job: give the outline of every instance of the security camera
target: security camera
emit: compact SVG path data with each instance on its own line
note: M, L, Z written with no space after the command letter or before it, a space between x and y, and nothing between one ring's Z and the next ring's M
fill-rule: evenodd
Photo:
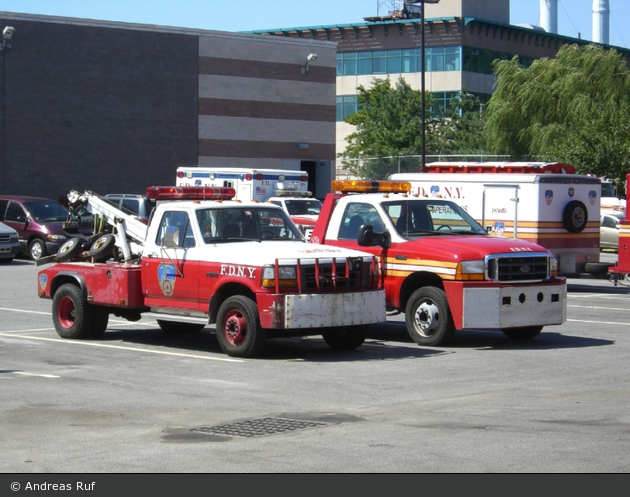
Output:
M314 53L310 53L307 57L307 61L310 62L316 60L318 57L318 55Z
M3 30L3 39L7 40L12 38L13 35L15 31L15 28L11 26L6 26Z

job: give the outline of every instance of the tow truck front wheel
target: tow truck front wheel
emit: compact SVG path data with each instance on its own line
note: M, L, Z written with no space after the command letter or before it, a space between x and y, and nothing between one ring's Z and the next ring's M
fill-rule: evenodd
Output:
M82 293L79 287L73 284L64 284L55 292L52 303L53 311L53 322L58 335L63 338L76 339L81 339L89 337L93 320L93 310L91 306L83 300Z
M217 316L216 328L218 341L221 348L227 355L238 357L254 357L260 353L266 343L266 331L261 327L256 303L247 297L238 295L226 299L220 307Z
M406 326L410 336L418 345L427 346L437 346L446 344L451 340L455 331L455 327L444 290L434 287L422 287L412 294L407 303L405 312Z

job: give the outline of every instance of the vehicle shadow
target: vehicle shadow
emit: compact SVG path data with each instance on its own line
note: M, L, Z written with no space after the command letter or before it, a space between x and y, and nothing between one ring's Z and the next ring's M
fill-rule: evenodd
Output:
M274 338L268 339L263 350L258 357L249 360L263 359L268 360L288 360L322 362L344 362L374 360L415 358L446 353L442 350L419 347L408 338L405 331L403 337L398 333L374 335L370 333L363 345L354 350L347 351L331 349L321 336L316 335L304 337ZM121 329L111 325L98 342L122 342L126 344L142 345L163 350L167 348L178 354L218 354L228 357L219 346L215 330L209 327L199 332L187 333L167 333L157 328L126 327Z

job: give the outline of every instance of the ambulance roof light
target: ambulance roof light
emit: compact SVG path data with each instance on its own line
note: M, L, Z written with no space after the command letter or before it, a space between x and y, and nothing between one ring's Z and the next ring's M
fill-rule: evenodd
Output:
M344 193L409 193L412 187L410 183L405 181L387 181L381 180L377 181L365 180L334 180L331 184L332 190Z
M184 187L162 186L152 186L147 188L146 194L149 199L156 200L232 200L236 194L235 189L230 187L210 187L194 186Z

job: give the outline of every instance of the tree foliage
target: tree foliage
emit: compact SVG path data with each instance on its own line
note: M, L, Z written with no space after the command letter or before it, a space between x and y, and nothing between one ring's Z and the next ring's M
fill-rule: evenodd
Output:
M381 179L396 171L418 171L421 161L416 157L422 154L422 91L414 90L401 76L393 88L389 79L374 79L370 88L359 86L357 95L358 111L346 117L344 121L355 126L355 131L347 136L347 146L341 157L348 159L367 159L360 163L349 161L344 162L355 175L366 178ZM428 91L425 96L425 154L452 153L477 153L483 140L479 100L464 91L460 99L455 99L451 107L440 117L433 116L429 110L436 104Z
M516 157L532 155L547 161L565 162L574 166L582 174L591 173L615 179L619 184L630 170L630 73L623 57L613 49L605 50L597 45L564 45L553 59L544 58L534 61L530 67L524 69L517 56L510 60L496 61L494 67L498 82L487 109L485 129L489 145L495 152L511 154Z

